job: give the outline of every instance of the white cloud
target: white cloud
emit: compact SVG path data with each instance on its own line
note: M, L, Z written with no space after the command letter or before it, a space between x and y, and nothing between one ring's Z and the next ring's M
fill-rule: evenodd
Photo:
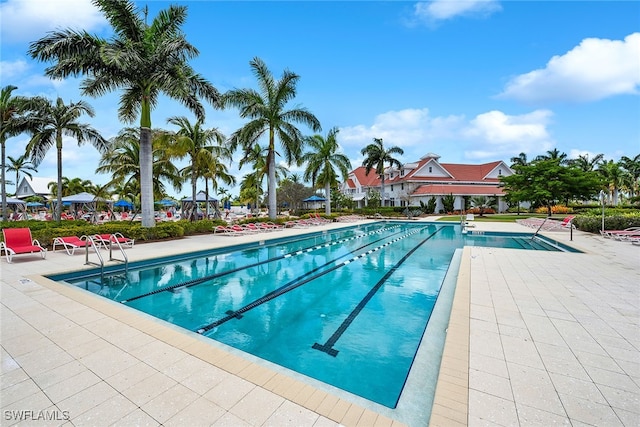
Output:
M554 144L547 130L552 114L549 110L537 110L533 112L517 116L510 116L500 111L492 111L478 115L469 124L466 129L462 130L461 134L470 145L481 146L483 149L471 149L464 152L468 159L497 159L511 156L519 152L531 153L549 150Z
M13 80L18 77L22 77L26 73L28 72L30 67L27 62L23 59L20 59L12 61L0 61L0 79L3 81Z
M640 87L640 33L632 33L623 40L614 40L591 38L585 39L577 46L562 56L555 56L547 63L545 68L532 71L513 78L500 96L527 102L561 101L574 102L594 101L621 94L638 94Z
M493 13L501 10L501 6L497 0L435 0L428 2L419 2L414 5L414 19L426 23L435 23L441 21L449 20L459 16L472 17L485 17Z
M106 21L96 7L88 0L8 0L0 3L0 14L2 21L0 33L3 43L10 42L29 42L34 41L44 36L46 32L57 29L81 27L86 30L90 31L105 25Z
M355 167L362 163L360 149L370 143L374 137L383 139L386 147L399 146L406 152L401 161L415 161L428 152L432 151L441 155L444 162L478 161L489 161L508 158L521 152L530 153L544 152L555 145L547 129L553 114L547 110L538 110L522 115L509 115L499 111L492 111L480 114L470 120L460 115L431 117L427 108L392 111L378 115L370 126L361 124L356 126L341 128L338 138Z

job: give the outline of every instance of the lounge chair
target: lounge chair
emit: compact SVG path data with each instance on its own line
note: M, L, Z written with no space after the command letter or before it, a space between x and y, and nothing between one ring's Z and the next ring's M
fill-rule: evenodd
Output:
M631 227L621 230L600 230L601 235L606 238L614 238L621 235L633 234L639 231L640 231L640 227Z
M126 247L130 248L134 246L134 239L128 238L124 236L121 233L117 232L110 234L97 234L93 236L94 240L100 243L103 247L108 248L111 243L119 243L122 247Z
M574 216L566 216L562 221L552 220L548 220L545 224L543 228L543 230L548 231L554 230L558 228L565 229L574 227L572 223L572 220L576 217Z
M32 239L31 231L30 228L6 228L2 230L3 234L3 240L0 244L0 251L4 250L8 262L11 263L13 255L24 254L40 253L43 259L46 257L46 249L36 240Z
M80 237L76 236L72 236L58 237L54 239L53 244L53 251L56 252L56 246L62 245L67 253L69 255L73 255L76 249L90 246L94 243L86 236L84 235Z

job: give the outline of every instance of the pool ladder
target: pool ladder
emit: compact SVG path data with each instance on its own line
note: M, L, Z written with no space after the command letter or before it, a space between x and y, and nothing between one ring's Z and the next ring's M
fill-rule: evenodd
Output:
M91 241L91 245L85 246L85 265L94 265L100 267L101 271L101 280L105 279L104 278L104 266L105 262L100 252L100 248L102 245L102 243L98 243L92 236L88 236L88 240ZM128 272L128 258L120 242L110 237L109 242L109 261L114 261L123 262L125 265L125 273ZM94 251L98 258L99 262L94 262L89 260L89 247L92 247ZM113 253L113 248L115 244L122 255L122 259L118 258L114 258Z

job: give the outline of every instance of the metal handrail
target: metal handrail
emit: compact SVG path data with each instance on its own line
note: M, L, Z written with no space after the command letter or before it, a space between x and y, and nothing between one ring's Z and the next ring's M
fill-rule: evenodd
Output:
M100 267L101 271L101 281L104 276L104 261L99 251L98 245L96 243L95 239L91 236L87 236L87 240L92 243L85 246L85 265L95 265ZM98 257L100 263L89 261L89 247L91 246Z
M114 235L110 235L109 242L109 261L115 261L124 262L125 266L125 272L128 272L128 258L121 244ZM116 244L119 250L123 257L123 259L113 258L113 245Z
M546 217L542 223L540 225L536 231L531 238L532 241L537 235L544 225L549 218L550 217Z

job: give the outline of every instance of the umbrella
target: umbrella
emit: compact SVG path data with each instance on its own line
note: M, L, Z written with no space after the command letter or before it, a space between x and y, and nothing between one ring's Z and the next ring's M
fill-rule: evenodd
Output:
M133 204L132 203L125 200L119 200L113 204L116 207L122 207L133 208Z
M27 202L26 205L28 207L39 207L44 206L44 204L39 202Z
M305 202L316 202L325 201L326 199L322 197L316 196L318 195L314 195L302 201Z
M176 205L176 202L172 200L168 199L163 199L154 203L159 204L165 206L171 206Z

